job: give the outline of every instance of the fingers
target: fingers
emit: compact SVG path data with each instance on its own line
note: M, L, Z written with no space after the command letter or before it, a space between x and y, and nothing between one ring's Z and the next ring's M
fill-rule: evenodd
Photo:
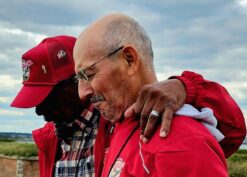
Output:
M140 139L144 141L144 142L148 142L148 139L152 136L156 129L154 128L159 124L155 122L158 121L158 117L157 119L154 115L150 115L151 110L150 110L153 105L149 105L148 107L147 105L143 107L147 107L150 109L145 109L146 111L143 110L141 114L140 123ZM125 117L132 117L136 115L135 111L136 107L136 103L134 103L125 111L124 116ZM144 134L145 131L146 133L146 137L143 136ZM148 121L149 122L148 125L147 129L146 127ZM149 103L151 102L146 102L146 104ZM145 130L146 128L146 131Z
M146 117L142 116L140 120L140 140L144 141L143 140L144 138L144 132L148 121L148 117Z
M143 136L143 141L144 143L148 142L148 141L153 135L156 131L158 126L159 126L161 119L161 113L163 112L164 108L164 102L161 100L160 100L156 102L152 108L148 117L146 125L145 130L143 133L144 137ZM155 113L156 111L158 114ZM154 110L154 114L153 113Z
M148 91L149 93L148 88L147 86L144 86L142 90L140 92L137 99L135 107L135 113L139 115L141 115L142 109L143 111L143 106L145 105L146 101L146 100L149 96Z
M136 105L129 110L129 108L126 112L126 114L133 114L133 108L136 116L140 116L140 124L141 134L140 138L147 142L152 136L157 129L159 123L161 122L160 137L166 137L170 131L170 127L172 119L173 113L177 110L183 105L186 95L185 89L183 85L179 80L175 79L170 80L164 81L158 83L152 84L147 85L143 87L138 96L136 103ZM158 117L158 118L150 114L152 110L158 111L162 116Z
M130 117L136 116L135 115L135 111L136 103L133 104L125 111L124 116L125 118Z
M149 140L153 135L156 131L160 121L160 117L158 117L154 115L151 115L151 113L147 120L146 124L145 131L143 131L143 137L140 137L144 143L147 143Z
M149 115L150 111L150 110L146 111L142 111L140 121L140 137L141 141L143 139L143 135L145 130ZM132 104L125 112L124 115L125 119L127 117L132 117L136 116L136 112L135 111L136 107L136 103ZM150 108L153 106L149 106ZM150 134L149 132L148 135Z
M165 110L162 115L162 121L160 131L160 137L164 138L165 137L169 134L171 124L173 116L173 115L175 111L171 106L166 106Z
M155 131L158 124L157 122L158 120L157 116L153 115L150 114L151 110L151 109L153 106L149 100L148 100L144 102L144 105L141 105L146 109L141 110L140 123L140 139L145 142L148 142L148 139L152 136ZM124 116L125 117L131 117L136 116L136 111L135 113L136 107L136 103L134 103L125 111ZM160 117L159 115L158 117ZM145 135L144 133L145 131Z
M160 125L160 121L162 120L160 131L160 137L164 138L165 137L169 134L171 124L173 116L176 110L176 107L173 106L173 104L163 104L165 103L161 100L160 100L153 106L153 110L157 111L160 114L162 114L162 118L161 120L161 115L158 116L151 113L150 113L146 123L146 125L145 129L143 133L143 137L140 137L144 143L147 143L156 131L158 126Z
M144 132L148 132L146 133L147 135L146 139L150 137L151 136L153 132L149 133L149 131L152 131L152 124L153 126L155 122L152 120L148 120L153 118L151 117L150 116L150 112L153 110L151 110L154 105L153 106L153 102L151 102L150 98L147 98L145 104L144 103L143 107L141 111L140 120L140 138L142 141L145 136ZM150 122L149 125L150 126L146 131L146 125L147 127L148 122Z

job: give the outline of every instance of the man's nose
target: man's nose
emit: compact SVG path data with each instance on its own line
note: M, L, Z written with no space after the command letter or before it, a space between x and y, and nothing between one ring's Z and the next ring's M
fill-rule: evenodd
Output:
M90 83L86 83L83 81L79 80L78 91L80 99L83 101L87 100L93 93L93 90Z

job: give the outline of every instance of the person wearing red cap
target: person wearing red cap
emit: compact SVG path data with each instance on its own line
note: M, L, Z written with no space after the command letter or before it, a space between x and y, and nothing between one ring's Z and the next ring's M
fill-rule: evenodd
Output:
M94 159L94 154L103 154L109 143L109 135L111 132L111 125L102 119L99 113L90 103L89 98L85 99L83 102L79 100L77 83L74 82L74 62L72 57L72 53L76 38L68 36L58 36L45 39L39 44L25 53L22 57L23 81L23 87L18 94L10 106L24 108L36 107L36 113L43 116L48 123L42 128L33 131L33 136L39 151L40 173L40 177L63 176L83 176L96 174L96 177L102 172L103 156L97 156L101 159ZM225 90L217 84L203 79L200 75L190 72L185 72L180 76L174 77L172 79L151 85L143 89L137 102L137 114L142 115L141 118L144 118L143 122L148 122L149 132L146 134L143 127L142 131L145 136L150 137L153 124L157 119L153 119L152 116L144 116L143 110L151 110L154 98L142 97L143 91L149 95L157 94L155 99L164 98L164 107L166 102L170 104L174 102L180 108L185 101L199 107L211 107L216 114L219 121L219 129L224 133L225 137L221 144L227 157L233 153L239 146L243 137L244 129L242 124L243 118L236 115L235 111L227 104L222 105L222 98L232 103L232 100ZM227 109L227 117L225 113L219 114L220 109ZM221 90L217 94L213 94L212 90ZM131 108L128 114L133 114L133 108ZM100 148L94 149L95 142ZM228 125L236 127L229 130ZM188 96L185 96L184 85ZM148 99L150 105L145 104ZM150 117L148 120L144 119Z

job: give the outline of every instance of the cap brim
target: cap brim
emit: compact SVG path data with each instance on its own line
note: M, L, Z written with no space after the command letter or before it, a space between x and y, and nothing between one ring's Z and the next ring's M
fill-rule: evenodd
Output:
M18 94L13 101L10 106L14 107L23 108L29 108L37 106L39 104L46 98L53 88L53 86L40 86L34 85L36 86L30 85L24 85L21 90L20 90Z

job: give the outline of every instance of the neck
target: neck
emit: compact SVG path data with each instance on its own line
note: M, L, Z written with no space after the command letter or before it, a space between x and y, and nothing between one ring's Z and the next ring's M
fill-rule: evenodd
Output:
M139 75L139 76L130 79L129 82L129 86L132 85L130 86L132 87L128 88L129 92L127 100L129 100L128 103L129 104L125 107L127 108L133 104L134 103L135 103L141 90L142 90L145 85L156 83L158 81L155 74L151 73L148 74Z

